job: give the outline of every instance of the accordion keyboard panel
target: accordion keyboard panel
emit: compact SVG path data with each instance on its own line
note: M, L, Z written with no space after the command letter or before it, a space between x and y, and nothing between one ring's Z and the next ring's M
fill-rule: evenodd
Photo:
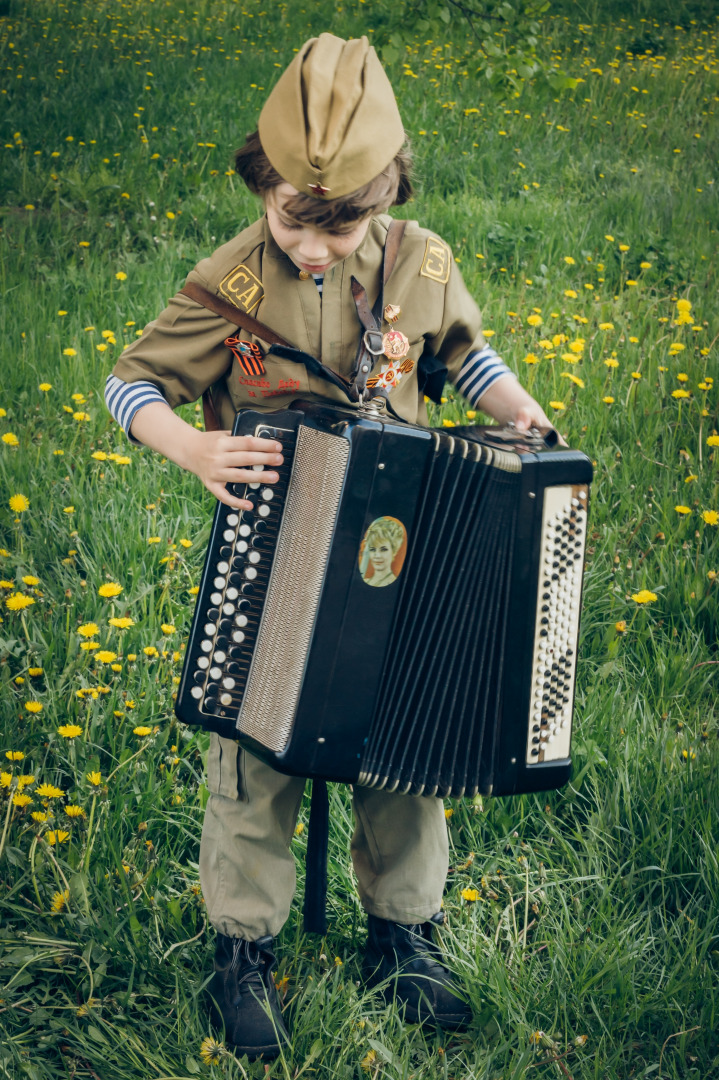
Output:
M541 549L532 666L532 686L526 757L527 765L569 758L571 731L583 568L586 534L588 489L586 485L575 486L563 485L546 488L543 508Z
M259 466L257 482L239 487L235 494L253 502L252 510L237 511L223 504L218 505L203 581L197 603L201 619L195 627L186 665L191 681L189 696L197 712L197 723L204 718L230 719L233 727L245 690L256 646L290 479L296 432L262 425L254 432L258 437L275 438L282 442L284 462L277 470L279 481L271 486L262 484Z

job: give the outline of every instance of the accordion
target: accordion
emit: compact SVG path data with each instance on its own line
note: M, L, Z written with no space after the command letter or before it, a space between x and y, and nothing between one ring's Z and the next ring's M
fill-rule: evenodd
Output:
M252 502L252 510L237 511L218 502L176 704L179 719L234 739L281 772L419 795L454 797L549 790L567 782L571 769L570 748L591 463L583 453L547 444L539 435L488 427L423 428L367 411L298 402L286 411L238 413L232 434L279 439L285 455L277 483L230 486L235 494Z

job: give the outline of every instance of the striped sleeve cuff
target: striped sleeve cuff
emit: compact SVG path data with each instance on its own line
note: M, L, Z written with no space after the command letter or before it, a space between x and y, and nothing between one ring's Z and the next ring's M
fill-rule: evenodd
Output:
M506 366L491 346L487 345L481 351L470 354L466 360L455 383L456 388L470 401L472 405L477 405L480 399L493 383L506 376L516 377L512 371Z
M155 401L160 401L167 404L166 398L155 385L147 381L139 381L131 383L127 383L111 373L107 379L105 389L105 400L110 413L116 421L124 430L131 442L142 445L130 435L130 427L137 412L144 406Z

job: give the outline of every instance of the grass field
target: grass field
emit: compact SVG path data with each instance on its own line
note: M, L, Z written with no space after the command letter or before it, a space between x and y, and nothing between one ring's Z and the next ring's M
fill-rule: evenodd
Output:
M406 211L447 239L483 311L494 345L595 469L571 785L550 795L446 804L452 851L443 943L470 990L477 1020L468 1033L451 1037L409 1027L358 983L365 926L348 865L351 814L344 790L332 790L330 932L325 940L303 935L298 904L278 942L278 985L294 1035L293 1049L266 1072L273 1077L487 1080L719 1077L719 726L716 706L719 479L717 221L718 18L710 5L677 7L663 20L642 7L565 4L552 7L543 24L540 55L580 81L560 96L539 82L502 90L484 80L464 29L455 25L444 40L407 37L406 54L389 68L417 160L420 193ZM177 726L171 707L212 513L212 499L192 476L127 442L103 407L103 382L120 351L162 307L195 262L254 219L259 209L229 170L232 151L252 128L267 90L304 38L329 27L346 35L364 33L382 6L354 1L269 7L255 1L12 1L0 5L1 139L0 645L0 1076L41 1079L147 1080L266 1075L212 1043L202 995L213 949L197 878L206 737ZM432 422L451 425L465 416L450 387ZM306 829L293 839L301 884Z

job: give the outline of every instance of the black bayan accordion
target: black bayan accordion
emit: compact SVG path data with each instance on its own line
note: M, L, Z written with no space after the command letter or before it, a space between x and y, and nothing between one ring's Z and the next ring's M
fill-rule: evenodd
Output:
M236 511L218 502L176 705L179 719L233 739L280 771L419 795L450 797L527 792L560 787L571 775L570 747L591 462L584 455L508 429L474 427L427 429L368 412L299 402L287 411L238 413L232 434L265 436L282 442L284 458L276 484L237 485L233 493L252 502L252 510Z

